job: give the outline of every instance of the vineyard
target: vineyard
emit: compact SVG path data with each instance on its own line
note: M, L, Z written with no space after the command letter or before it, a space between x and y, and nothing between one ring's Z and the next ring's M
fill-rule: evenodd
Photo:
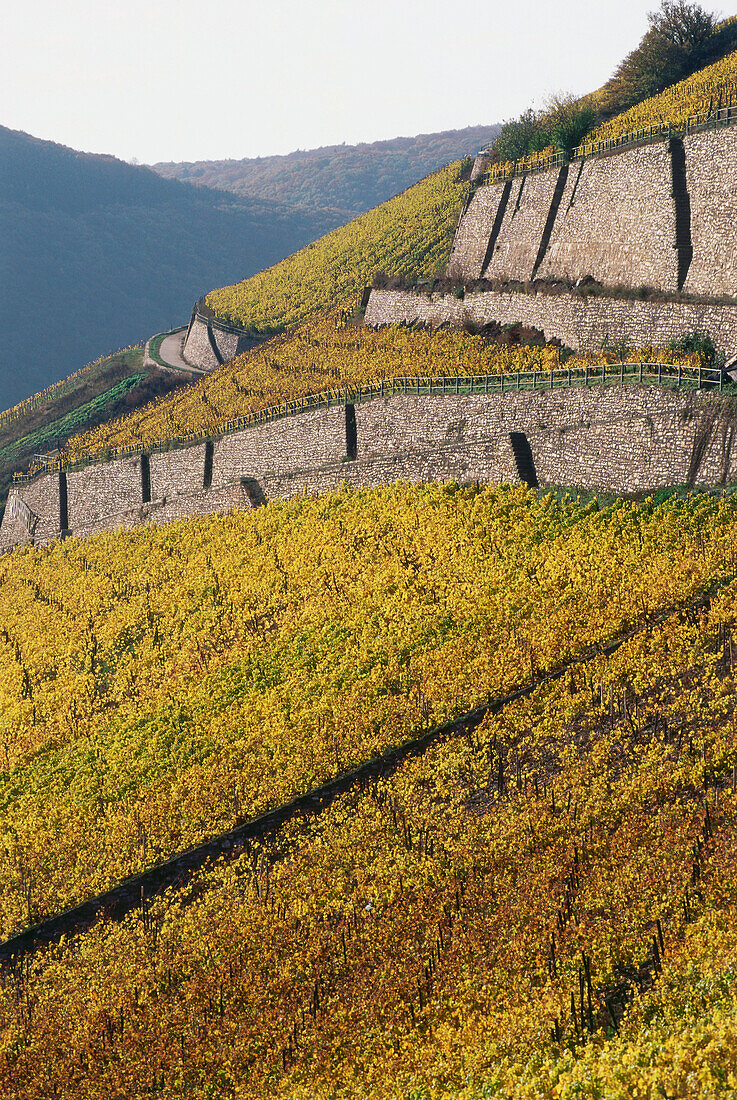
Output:
M379 488L337 491L241 510L18 547L0 558L0 941L25 932L29 950L0 968L0 1096L12 1100L538 1100L664 1100L737 1097L737 496L734 485L707 494L674 488L634 501L512 486L396 483ZM709 354L639 347L579 356L518 325L460 330L361 325L360 293L379 273L431 281L443 269L469 182L466 162L454 164L257 276L206 296L213 313L269 339L199 379L141 405L146 384L138 348L95 365L0 417L0 461L63 445L48 467L223 431L236 418L315 395L397 378L456 380L538 371L570 373L608 364L652 363L700 371ZM604 140L718 108L737 88L737 52L600 126L588 140ZM118 885L126 899L115 912L98 897L84 921L51 944L33 927ZM136 876L177 855L197 867L151 898ZM694 460L721 438L728 465L734 425L716 410L693 437ZM236 844L232 831L280 807L279 826ZM151 502L151 471L144 457L136 465L136 498ZM65 477L53 478L59 526L70 526ZM219 859L189 851L209 840ZM648 383L675 381L658 367ZM695 332L680 347L700 346Z
M573 152L574 158L590 156L601 142L623 142L626 138L636 139L662 128L661 138L670 131L685 131L690 119L705 122L708 116L734 104L737 93L737 50L684 79L597 126ZM515 163L496 164L489 173L490 180L505 178L513 169L516 173L562 164L563 160L552 145ZM594 93L586 99L595 107L598 93Z
M413 376L448 377L515 373L521 371L556 369L563 362L571 368L616 360L613 352L571 356L569 351L553 346L533 346L487 343L482 336L450 331L419 331L400 326L388 326L377 331L345 324L351 304L325 312L225 364L193 384L129 414L69 439L63 455L72 460L126 446L150 446L200 431L215 433L233 419L313 394L388 378ZM647 361L697 366L698 356L662 349L631 349L627 354L628 362Z
M217 317L247 327L254 332L272 332L301 321L361 291L380 272L409 276L415 279L432 278L445 268L458 218L468 185L462 171L465 162L456 162L423 180L403 193L307 246L274 266L240 283L210 292L205 301Z
M584 654L568 671L462 736L438 743L393 775L345 795L317 817L287 824L274 841L217 864L118 923L108 922L24 961L0 981L0 1079L3 1096L402 1097L406 1098L574 1095L721 1095L735 1072L735 787L733 642L737 505L732 497L693 496L607 506L513 488L399 487L327 497L17 552L0 563L0 661L2 665L2 924L5 935L375 754L379 750ZM628 627L633 636L607 658L599 647Z
M620 137L633 131L664 124L676 129L685 129L689 117L714 111L729 102L733 102L737 89L737 50L719 61L701 70L690 77L673 85L658 95L647 99L600 126L587 137L586 144Z

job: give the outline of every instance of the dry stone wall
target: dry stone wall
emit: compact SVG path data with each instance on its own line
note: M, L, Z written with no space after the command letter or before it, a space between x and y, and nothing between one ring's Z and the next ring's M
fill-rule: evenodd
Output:
M488 252L493 249L498 229L504 214L512 187L512 183L499 183L476 190L472 195L458 226L448 264L448 273L451 278L480 279L485 266Z
M274 421L267 425L249 428L223 437L215 443L213 463L213 485L222 485L234 478L250 478L258 480L268 475L298 471L306 466L311 468L342 461L346 454L345 411L341 406L328 409L321 409Z
M557 169L520 177L512 181L512 187L493 250L483 270L483 277L490 279L507 279L525 281L533 278L546 227L550 219L561 170ZM464 267L464 277L472 280L471 274L465 275Z
M467 293L462 300L451 294L425 294L413 291L373 290L366 310L365 323L374 326L389 324L422 322L434 327L444 324L461 327L468 322L479 325L494 321L504 324L522 323L543 331L548 339L557 338L573 349L585 352L623 343L636 347L664 347L673 339L695 330L709 332L715 344L729 355L737 353L737 306L723 306L675 301L650 301L571 294L550 294L542 291L526 293L487 292Z
M589 276L604 284L635 288L647 286L669 292L681 289L698 296L737 297L737 180L733 169L737 152L737 127L732 126L631 148L514 179L505 213L495 241L482 211L493 209L504 184L479 185L461 217L452 250L448 274L469 282L481 277L524 282L534 277L574 282ZM484 254L488 260L480 273L478 258Z
M220 363L209 336L207 323L203 319L196 315L191 324L183 346L183 356L187 362L204 370L214 370Z
M183 448L161 453L151 454L149 459L151 500L163 500L174 496L191 493L205 487L205 464L206 444L205 441Z
M94 526L104 527L108 525L107 521L119 511L122 501L142 505L142 476L140 455L90 465L78 470L69 470L66 475L67 490L68 524L69 529Z
M737 156L737 127L688 135L684 140L687 186L690 202L691 231L693 254L684 289L692 294L733 296L737 294Z
M737 479L737 399L707 393L672 390L662 386L596 386L487 395L388 396L355 406L356 444L354 459L346 454L346 408L315 410L238 432L216 440L148 457L150 501L143 500L147 456L118 459L63 473L47 473L13 488L0 529L0 546L5 549L31 540L41 544L63 533L83 536L114 528L166 522L293 497L304 492L323 493L344 483L354 487L377 486L401 479L416 483L448 480L517 483L522 480L628 494L676 484L716 485ZM529 469L522 469L514 440L523 440L531 461ZM64 517L63 485L68 493L68 517ZM209 453L211 484L205 485Z
M57 472L40 475L24 487L22 494L11 491L0 529L0 547L21 544L34 541L43 542L58 535L61 529L60 477Z
M537 273L540 278L574 282L589 275L605 285L619 285L632 288L647 285L670 291L678 290L678 268L676 248L675 207L672 194L671 159L668 143L663 142L615 155L597 157L571 165L546 253Z
M208 371L212 370L252 347L259 341L242 333L230 329L226 324L214 320L208 321L195 313L184 343L183 354L186 361L192 365Z

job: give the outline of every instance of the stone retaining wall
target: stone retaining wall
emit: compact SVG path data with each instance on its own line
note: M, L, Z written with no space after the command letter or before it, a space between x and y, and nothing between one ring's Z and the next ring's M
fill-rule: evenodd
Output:
M571 166L546 254L537 272L538 277L575 283L579 279L589 275L604 285L634 287L645 285L676 292L678 273L675 224L675 210L672 193L671 160L667 142L626 151L616 156L598 157Z
M735 175L735 159L737 155L737 127L691 135L684 139L686 162L687 188L689 192L693 256L684 289L694 294L736 296L737 292L737 179Z
M82 536L105 530L253 506L268 500L288 499L304 492L324 493L345 482L355 488L407 480L414 483L453 480L460 482L517 483L521 480L514 440L524 439L531 458L533 474L541 485L562 485L627 494L680 484L713 486L737 479L737 399L709 393L627 384L487 395L387 396L355 406L356 458L346 456L346 409L341 406L307 412L224 436L210 444L212 484L204 486L208 447L205 442L149 457L151 501L143 502L141 456L93 464L83 469L47 474L13 488L0 529L0 548L30 541L43 543L61 534L60 483L67 482L69 533Z
M668 292L683 288L690 293L713 297L737 297L737 183L733 169L737 143L737 127L732 126L604 154L570 164L559 205L553 201L561 170L556 168L515 178L495 243L492 239L492 213L498 208L503 182L478 186L459 221L447 273L468 283L481 278L526 282L534 276L571 282L590 276L603 284L635 288L646 286Z
M694 330L707 331L716 345L730 355L737 353L737 306L719 306L684 302L652 301L571 294L485 292L467 293L462 300L451 294L425 294L413 291L372 290L365 316L366 324L373 326L421 321L435 327L445 323L460 327L469 322L480 325L493 321L503 324L523 324L542 330L548 339L557 338L571 348L584 352L601 350L602 346L625 344L632 347L664 347L673 339Z
M532 279L546 224L550 215L556 186L561 170L555 170L527 175L514 180L509 198L492 254L488 259L482 274L489 279L499 278L526 281Z
M209 322L196 314L190 326L183 348L183 356L188 363L201 369L209 371L226 362L254 346L259 341L242 333L230 331L225 323L214 321Z

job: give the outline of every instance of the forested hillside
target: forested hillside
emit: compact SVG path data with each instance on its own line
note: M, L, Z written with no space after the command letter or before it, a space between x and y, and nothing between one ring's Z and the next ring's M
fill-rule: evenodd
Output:
M277 200L316 211L333 210L346 221L385 201L446 164L475 153L493 140L500 128L497 124L348 146L343 145L296 151L286 155L248 159L154 164L153 169L163 176L190 183L227 190L243 196Z
M0 332L0 405L7 407L117 347L135 343L157 331L188 320L193 301L211 287L257 271L325 232L336 222L315 212L297 211L267 199L247 199L164 180L149 169L129 165L110 157L88 155L0 127L0 293L4 317Z

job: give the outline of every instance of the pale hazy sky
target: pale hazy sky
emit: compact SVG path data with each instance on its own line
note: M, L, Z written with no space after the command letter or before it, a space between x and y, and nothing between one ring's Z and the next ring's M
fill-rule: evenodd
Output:
M404 0L123 0L5 0L0 25L0 124L82 149L146 162L256 156L343 142L354 143L497 121L514 115L554 91L584 92L600 85L646 30L646 14L660 0Z

